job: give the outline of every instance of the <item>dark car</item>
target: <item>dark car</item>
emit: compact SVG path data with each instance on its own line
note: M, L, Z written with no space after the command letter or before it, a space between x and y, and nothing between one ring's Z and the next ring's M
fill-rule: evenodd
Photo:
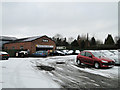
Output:
M32 56L36 56L37 57L41 56L44 57L48 56L48 52L46 51L38 51L34 53L33 52Z
M96 51L82 51L79 55L78 53L77 60L76 61L79 66L81 63L82 63L94 66L95 68L106 67L113 67L115 63L115 61L110 59L106 57L103 57L102 54Z
M57 50L56 50L52 52L51 51L50 56L64 56L66 54L64 52Z
M10 55L6 52L0 51L0 60L8 60L9 56Z

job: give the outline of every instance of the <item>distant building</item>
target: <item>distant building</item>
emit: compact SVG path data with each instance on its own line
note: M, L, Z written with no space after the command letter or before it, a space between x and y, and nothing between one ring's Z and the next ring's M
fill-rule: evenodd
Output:
M45 51L50 50L55 50L56 46L55 42L50 38L45 35L46 36L39 36L24 38L15 40L11 42L4 44L4 49L8 50L12 49L21 50L29 50L30 52L30 54L37 52L35 51L43 50L47 50Z
M18 38L13 37L1 36L0 37L0 50L2 50L3 44L16 40Z

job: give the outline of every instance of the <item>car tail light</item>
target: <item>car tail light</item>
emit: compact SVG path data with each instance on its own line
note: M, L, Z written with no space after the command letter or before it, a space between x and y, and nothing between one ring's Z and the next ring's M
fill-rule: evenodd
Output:
M6 55L9 56L9 54Z

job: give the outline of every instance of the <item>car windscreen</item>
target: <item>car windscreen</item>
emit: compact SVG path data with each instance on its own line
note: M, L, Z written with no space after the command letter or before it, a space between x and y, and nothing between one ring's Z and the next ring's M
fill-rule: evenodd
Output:
M99 52L91 52L95 57L100 58L102 56L104 56Z

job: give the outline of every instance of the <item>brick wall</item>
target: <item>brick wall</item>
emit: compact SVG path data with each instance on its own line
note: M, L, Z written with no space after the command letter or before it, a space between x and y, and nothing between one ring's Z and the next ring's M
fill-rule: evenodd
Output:
M23 49L29 49L31 54L35 52L36 52L36 45L52 45L55 47L53 48L55 51L56 46L55 42L49 38L45 36L44 36L40 38L30 42L26 42L12 43L6 44L5 43L4 48L9 50L9 49L13 49L14 46L14 49L20 49L21 46L23 46ZM47 39L49 41L47 42L43 42L43 39ZM7 47L8 48L6 48L6 47Z
M14 46L14 49L18 49L19 50L22 45L23 47L23 49L27 49L31 50L31 42L21 42L17 43L12 43L6 44L4 45L4 49L9 49L7 50L12 49L13 49Z
M33 54L36 50L36 45L53 45L55 47L53 48L55 51L56 46L55 42L52 40L44 36L44 37L38 39L32 42L32 50L31 50ZM43 39L47 39L49 41L47 42L43 42Z

